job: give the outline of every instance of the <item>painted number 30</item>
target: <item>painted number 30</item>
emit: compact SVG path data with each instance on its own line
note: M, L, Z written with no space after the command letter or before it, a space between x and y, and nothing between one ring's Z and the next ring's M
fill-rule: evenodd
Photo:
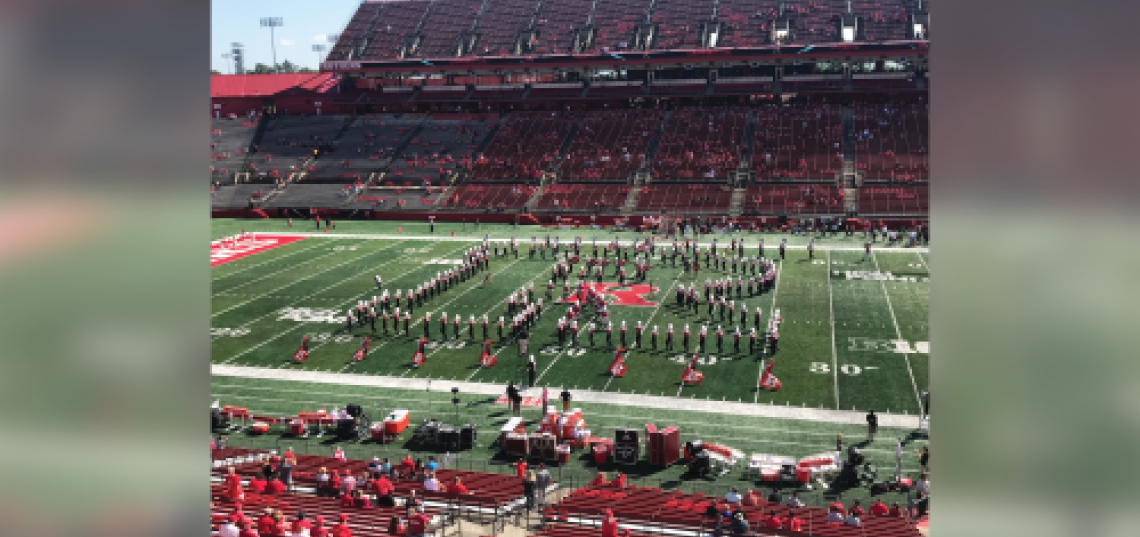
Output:
M862 368L854 364L845 364L838 369L845 374L853 376L858 375L862 372ZM831 372L829 364L820 362L813 362L810 371L814 373L826 374Z

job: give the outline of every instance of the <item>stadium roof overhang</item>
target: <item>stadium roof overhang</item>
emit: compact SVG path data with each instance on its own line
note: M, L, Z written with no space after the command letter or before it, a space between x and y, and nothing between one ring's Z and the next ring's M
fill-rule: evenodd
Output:
M736 64L754 62L765 63L851 61L884 57L926 56L929 52L929 41L892 41L872 43L845 43L749 48L652 51L626 51L596 54L567 54L561 55L473 57L428 59L415 58L381 61L338 61L321 63L321 72L354 73L389 73L447 71L510 71L544 69L569 69L604 66L636 65L641 66L685 64Z

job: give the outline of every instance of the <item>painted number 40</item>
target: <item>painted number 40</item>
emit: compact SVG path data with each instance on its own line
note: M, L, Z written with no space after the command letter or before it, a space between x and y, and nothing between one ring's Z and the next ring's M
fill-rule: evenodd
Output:
M861 374L862 370L860 366L853 364L845 364L838 369L842 372L847 375L853 376ZM814 373L826 374L831 372L829 363L813 362L810 370Z

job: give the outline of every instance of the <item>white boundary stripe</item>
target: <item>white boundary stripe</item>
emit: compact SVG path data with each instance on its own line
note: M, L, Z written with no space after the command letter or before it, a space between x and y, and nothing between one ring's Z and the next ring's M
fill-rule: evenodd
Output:
M280 290L294 285L352 262L360 260L392 247L393 246L387 246L329 267L322 270L291 281L288 283L258 296L242 302L220 311L212 313L211 318L224 314L237 308L253 302L267 295L271 295ZM316 258L314 260L332 255L337 252L332 252Z
M659 288L659 291L665 291L664 295L659 300L659 304L653 311L647 320L645 326L645 330L652 330L651 322L669 297L669 292L675 292L675 286L684 274L683 268L678 274L678 275L667 288ZM614 377L611 375L603 387L601 391L605 392L612 381ZM636 345L630 347L627 352L629 352L637 348Z
M888 291L885 285L885 281L880 280L881 285L883 290L896 332L897 339L902 339L901 332L894 313ZM916 398L917 408L921 410L922 406L921 398L919 394L909 359L909 354L903 352L905 362L907 366L907 370L910 377ZM876 272L880 272L879 265L873 251L872 258L875 262Z
M915 253L919 258L929 275L930 271L930 270L928 265L924 257L919 252L915 252Z
M775 310L776 297L778 292L778 285L781 273L783 272L783 262L779 261L779 266L773 287L773 293L768 318L770 323ZM754 403L758 403L758 397L760 392L759 383L760 379L762 376L765 364L765 360L761 360L760 368L758 373L757 382L754 399ZM762 341L761 348L763 349L767 343ZM777 262L773 259L773 263Z
M287 258L302 252L321 246L321 242L317 241L309 247L303 248L278 257L261 262L211 279L212 282L224 279L268 263L270 263ZM269 252L278 248L285 248L291 244L287 244L270 249L263 250L254 254L246 256L216 267L212 267L212 269L224 267L248 259L254 259L257 254Z
M668 410L686 410L716 414L730 414L743 417L754 416L856 425L865 425L865 414L855 411L820 409L697 399L680 399L670 396L660 396L606 392L578 389L575 393L575 401ZM211 375L326 384L448 392L453 385L465 393L497 396L503 393L503 386L489 383L456 381L441 382L437 379L407 377L403 378L373 375L344 374L329 372L211 364ZM916 416L884 413L878 413L880 426L886 427L914 428ZM433 380L437 381L432 385L428 384Z
M222 362L227 364L248 353L259 348L272 341L302 326L313 323L302 322L234 356ZM342 280L313 293L309 297L314 296L330 289L347 283L352 280ZM371 268L374 270L378 268L401 260L401 258L396 258ZM241 327L247 326L252 323L265 317L278 313L273 311L254 320ZM390 246L376 251L378 252L402 244L398 242ZM343 302L334 307L342 307L347 302ZM415 270L422 267L422 265L408 271ZM349 301L354 301L359 300L358 298L353 298Z
M329 253L311 258L298 264L292 264L276 271L267 274L255 279L225 290L219 291L212 293L211 298L228 295L236 290L273 276L302 267L321 259L339 253L336 251L330 251Z
M349 280L345 280L333 284L308 295L300 298L293 301L294 304L301 301L310 299L318 294L343 284ZM239 328L245 328L267 317L278 314L276 310L275 310L255 318L240 325ZM378 268L399 260L398 259L381 264L373 268ZM382 251L400 244L396 243L391 246L377 250L377 252ZM266 294L261 296L271 296Z
M479 286L480 285L475 283L461 293L453 297L445 303L436 307L436 310L439 311L453 302ZM397 335L383 342L382 344L371 350L369 354L375 351L393 341L400 336ZM518 262L522 260L522 257L513 261L501 269L496 274L501 273ZM423 316L419 316L415 322L409 324L409 334L414 326L422 323ZM351 362L340 370L343 372L356 362ZM399 376L403 377L413 370L413 369L409 369ZM441 344L441 348L431 352L431 354L435 354L444 347ZM477 278L479 274L471 276L472 279ZM425 355L425 358L430 355Z
M406 240L419 240L439 242L482 242L482 237L457 237L433 235L385 234L321 234L320 238L339 239L383 239ZM929 247L884 247L877 250L887 252L929 252ZM864 247L842 247L816 244L815 250L855 251L862 252ZM258 235L277 236L295 236L312 237L312 234L302 234L282 232L257 232ZM807 250L807 245L787 245L786 249L795 250ZM510 238L488 238L489 242L510 243ZM699 247L708 247L712 245L711 241L691 243ZM516 238L516 243L521 245L523 241ZM630 241L635 237L630 237L623 240ZM718 245L724 245L718 241Z
M282 388L274 386L261 386L213 383L211 387L212 399L228 397L258 399L256 400L304 403L313 401L304 401L292 399L276 399L251 396L246 393L218 394L216 390L240 390L244 391L271 390L273 394L292 393L323 397L328 396L330 401L339 401L345 398L345 392L330 392ZM680 426L703 427L738 430L754 433L778 433L795 434L803 436L818 436L833 442L835 435L834 431L824 432L802 431L779 428L738 425L726 423L718 423L687 421L679 421L670 417L669 423ZM414 397L406 395L395 396L368 394L353 394L352 398L402 402L413 401L433 405L435 401L430 395L426 398ZM620 416L591 411L588 415L608 419L631 420L648 423L660 419L660 417L633 416L629 415ZM657 410L652 407L646 410ZM895 453L891 448L890 453ZM328 406L334 406L331 402Z
M835 401L837 410L840 408L839 403L838 375L837 354L835 330L835 324L832 287L831 278L831 263L830 252L827 252L827 266L826 275L829 298L829 319L831 327L831 337L833 360L832 369Z

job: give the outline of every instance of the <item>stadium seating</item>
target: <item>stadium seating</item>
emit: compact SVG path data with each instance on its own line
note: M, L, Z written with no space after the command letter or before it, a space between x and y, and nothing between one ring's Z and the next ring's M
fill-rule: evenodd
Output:
M651 139L657 136L657 129L662 113L657 110L606 110L587 112L580 122L580 126L562 167L563 176L566 180L624 182L632 172L640 167Z
M631 187L624 185L563 184L557 184L545 187L542 197L537 204L535 209L552 211L565 210L591 211L596 210L615 210L623 205Z
M314 150L333 139L347 120L342 116L293 116L283 115L269 120L256 154L251 157L249 172L256 177L288 176L292 172L304 170L302 164L313 156Z
M593 0L560 0L555 2L545 2L539 18L535 26L540 32L535 49L536 54L565 54L571 52L575 30L585 25Z
M929 188L924 186L915 186L893 187L874 185L865 185L859 192L859 208L860 214L886 215L904 215L925 214L929 212Z
M743 209L745 215L815 214L844 214L844 201L843 190L833 185L823 185L805 184L803 185L751 185L746 188Z
M489 212L522 207L533 193L535 187L531 186L484 184L467 184L457 186L450 196L439 205L443 208L448 208L485 211Z
M774 18L777 0L720 0L718 7L718 15L720 20L726 27L718 43L718 48L732 48L765 46L769 40L767 33L770 29L767 21ZM761 16L757 17L758 12Z
M349 59L349 54L356 40L367 36L370 22L375 18L376 14L384 8L385 4L381 3L363 2L343 30L341 34L327 57L327 61L341 61Z
M384 12L382 20L377 24L372 35L372 40L361 59L366 60L380 60L396 58L400 47L404 39L414 33L425 11L432 2L428 0L407 0L399 2L390 2Z
M731 201L732 189L722 184L718 185L702 184L668 185L653 184L643 187L638 199L636 208L637 212L648 212L655 214L666 212L673 214L692 212L727 212Z
M308 184L302 183L289 185L283 192L267 203L266 207L280 208L297 207L303 208L312 207L333 207L338 206L348 199L344 196L345 186L351 184L354 180L345 178L343 184Z
M501 181L505 180L530 181L539 176L554 160L573 123L572 117L560 112L514 112L505 118L480 158L472 166L472 181Z
M929 178L928 136L929 128L928 107L923 104L892 104L884 105L854 104L852 108L856 156L856 165L864 171L867 180L924 181Z
M315 169L310 170L311 174L331 174L335 175L345 172L354 172L366 179L370 173L379 169L381 159L386 159L404 142L417 125L423 121L423 117L397 117L391 114L374 114L360 117L351 123L337 142L335 152L317 161Z
M485 121L428 120L413 137L405 148L391 164L390 180L400 182L408 180L419 181L426 180L438 185L444 177L467 167L467 163L473 158L474 151L482 141L493 125L493 121Z
M653 44L654 49L687 49L700 48L698 39L701 21L707 20L712 11L713 2L709 0L658 0L652 20L658 25L658 35Z
M415 56L435 58L456 57L458 53L458 40L461 34L470 29L472 23L478 15L479 8L483 4L483 0L436 0L433 7L424 24L424 38Z
M693 107L674 110L666 121L662 139L655 154L653 165L654 182L679 181L689 182L702 179L726 180L728 171L736 169L739 163L739 148L748 119L746 107Z
M390 186L385 188L375 189L367 189L345 208L352 209L368 209L385 211L400 210L430 210L435 208L443 191L444 187L432 187L430 194L425 188L395 187Z
M256 118L243 117L232 119L211 119L211 126L212 130L211 141L212 170L211 181L234 177L234 173L238 172L246 158L256 127Z
M655 488L628 486L600 485L577 489L557 503L542 512L546 522L575 522L581 524L597 524L606 509L612 510L621 527L633 526L657 534L667 531L679 535L702 529L708 530L711 521L704 516L706 507L720 499L706 497L701 494L689 495L677 490L665 491ZM761 517L775 510L778 517L785 517L789 511L787 507L768 504L762 499L754 506L741 506L752 529L763 535L809 535L825 537L861 537L873 535L877 537L917 537L921 535L910 521L900 518L867 516L860 527L827 524L827 508L805 507L795 509L796 517L803 521L802 532L761 529ZM578 534L560 529L566 533L556 533L551 537L574 537Z
M633 30L635 25L643 21L648 3L643 0L598 0L596 4L594 25L597 29L593 45L586 51L601 52L624 50L632 47Z
M480 36L476 44L474 52L479 55L504 55L513 54L515 41L518 30L528 26L538 0L500 0L491 2L481 19L478 28Z
M837 105L819 104L801 105L778 105L756 108L757 121L753 143L751 162L758 180L797 180L816 181L833 179L835 171L840 165L843 132L841 107Z

